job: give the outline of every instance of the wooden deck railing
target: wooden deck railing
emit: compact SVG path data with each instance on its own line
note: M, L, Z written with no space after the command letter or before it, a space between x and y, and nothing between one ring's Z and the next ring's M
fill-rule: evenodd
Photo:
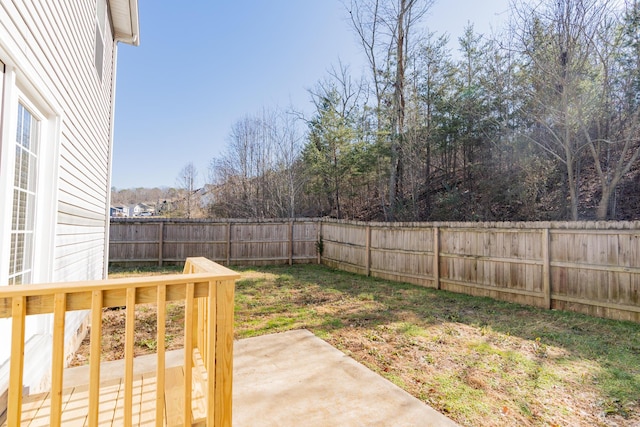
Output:
M192 426L192 389L194 380L191 367L196 363L204 365L206 413L206 426L231 426L234 284L239 274L204 258L188 258L186 262L183 274L97 281L0 287L0 318L12 318L11 351L7 419L9 425L19 425L21 421L24 361L25 329L25 317L31 315L52 313L54 318L52 349L50 426L61 425L63 388L65 313L74 310L91 310L90 365L87 424L93 426L97 425L100 408L100 376L102 311L107 307L126 307L124 390L124 424L131 425L132 418L134 341L135 321L135 304L157 303L157 347L156 425L174 424L165 419L165 339L166 302L183 300L185 305L184 330L184 379L182 392L176 400L182 405L180 424Z

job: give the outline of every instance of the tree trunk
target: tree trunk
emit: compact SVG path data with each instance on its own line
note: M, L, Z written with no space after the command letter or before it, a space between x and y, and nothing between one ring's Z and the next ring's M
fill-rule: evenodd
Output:
M394 84L394 104L393 129L394 135L391 136L391 157L389 187L389 201L391 217L392 221L397 219L398 200L399 192L402 193L400 172L402 171L401 158L401 146L404 129L405 101L404 95L405 73L405 58L404 54L405 40L405 31L404 22L407 11L407 0L400 0L400 5L397 20L396 28L397 32L396 49L396 72Z
M569 142L565 143L566 152L567 180L567 184L569 192L571 218L574 222L578 220L578 195L576 179L575 175L574 162L573 154L569 146Z
M611 187L607 186L602 186L602 196L598 204L596 212L596 216L597 220L605 220L607 219L609 203L612 194Z

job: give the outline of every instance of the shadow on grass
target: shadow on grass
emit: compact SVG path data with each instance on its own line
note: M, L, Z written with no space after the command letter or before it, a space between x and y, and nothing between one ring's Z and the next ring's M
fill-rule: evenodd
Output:
M320 336L333 333L346 327L371 328L404 321L408 318L420 328L446 323L461 324L480 329L489 328L494 332L531 341L532 345L556 347L563 350L563 358L596 362L601 371L590 373L610 402L603 407L612 406L611 411L625 416L624 404L640 400L640 324L602 319L574 313L545 310L483 298L430 289L408 284L370 278L314 265L284 266L252 267L251 271L261 272L270 276L270 281L259 278L245 279L238 282L236 307L239 337L250 336L301 328L309 329ZM333 311L326 310L327 304L333 307ZM237 268L241 272L249 269Z

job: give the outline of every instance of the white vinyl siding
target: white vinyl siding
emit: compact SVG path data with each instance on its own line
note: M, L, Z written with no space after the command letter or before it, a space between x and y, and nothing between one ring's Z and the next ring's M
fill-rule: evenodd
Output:
M28 0L20 1L0 0L0 61L6 63L12 77L8 90L20 93L34 102L41 111L41 150L37 153L39 162L48 167L39 169L38 182L47 184L47 191L38 191L36 195L37 213L33 249L35 259L32 281L64 281L103 279L105 269L105 252L107 235L111 132L115 47L111 25L108 19L104 19L102 74L96 72L95 42L98 0L87 1L65 0ZM38 388L38 366L46 366L30 352L25 357L25 386ZM0 286L9 283L9 237L11 229L8 224L1 243L7 247L0 251ZM84 312L67 314L66 337L72 338L85 319ZM0 198L8 200L8 179L0 180ZM0 222L12 216L12 206L0 206ZM38 329L31 336L33 342L41 336L46 340L47 327ZM0 350L0 413L2 402L2 366L5 358ZM15 112L0 111L3 117L17 117L17 103ZM0 321L0 336L5 336L4 324ZM2 151L6 152L7 137L0 141L5 146ZM48 349L38 356L47 357ZM15 149L15 132L11 141ZM7 172L0 169L0 177Z
M55 2L32 0L18 3L0 1L0 26L22 38L19 42L28 54L31 67L47 86L64 112L61 128L59 161L57 227L55 240L54 281L102 278L104 268L104 240L109 167L111 95L114 47L110 25L104 23L105 40L103 74L102 79L98 78L95 67L95 37L98 2L65 0ZM73 250L68 247L82 241L82 250Z

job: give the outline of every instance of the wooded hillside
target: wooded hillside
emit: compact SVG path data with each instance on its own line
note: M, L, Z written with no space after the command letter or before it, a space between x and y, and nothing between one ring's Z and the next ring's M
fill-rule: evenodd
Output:
M457 41L450 41L448 35L429 32L431 0L345 0L345 15L369 63L365 75L352 71L347 63L336 64L309 92L315 108L310 118L291 111L268 110L241 118L231 129L226 153L212 160L206 204L207 216L242 218L325 216L347 219L394 221L488 221L517 220L640 219L640 5L637 0L517 0L512 3L508 26L492 35L477 34L471 24Z

